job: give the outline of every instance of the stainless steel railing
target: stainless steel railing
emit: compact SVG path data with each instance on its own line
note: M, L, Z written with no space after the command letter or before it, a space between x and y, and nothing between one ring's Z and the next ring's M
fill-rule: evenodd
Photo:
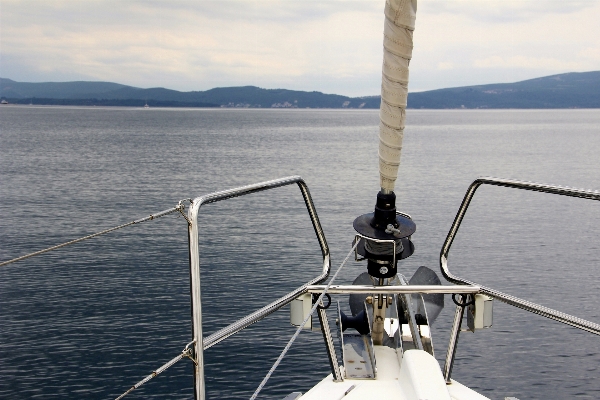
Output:
M516 307L595 334L600 335L600 324L595 323L546 307L537 304L478 284L466 279L461 278L451 273L448 266L448 253L473 197L480 186L485 184L490 185L548 193L594 200L600 200L600 192L545 184L489 177L480 177L471 184L466 193L461 204L441 250L440 259L441 272L448 281L460 285L480 286L481 293ZM447 382L449 382L461 323L464 311L464 307L457 306L444 368L444 375Z
M451 286L429 285L413 285L391 286L352 285L331 285L326 293L333 294L476 294L480 292L480 287L476 286ZM318 294L322 293L325 287L324 285L311 285L306 287L306 292L311 293Z
M194 372L195 387L194 391L196 400L204 400L205 394L203 350L214 345L274 312L289 303L301 294L305 293L307 286L323 282L328 277L330 270L330 256L329 249L308 188L302 177L292 176L213 193L194 199L188 213L188 237L189 243L192 313L195 367ZM251 314L203 339L202 334L202 320L200 286L200 274L198 214L202 205L289 185L297 184L301 192L321 249L323 260L323 266L321 274L300 287Z
M188 213L190 253L190 271L192 286L192 312L194 331L196 367L195 372L195 391L196 399L204 399L204 381L202 351L214 345L283 307L303 293L321 293L325 286L317 285L328 277L330 270L330 259L329 250L307 186L300 176L294 176L214 193L194 199ZM303 197L323 255L323 269L321 274L312 280L266 306L207 337L202 340L200 299L199 242L197 216L202 205L278 187L294 184L298 184ZM475 283L452 274L448 267L448 253L476 190L484 184L522 189L596 200L600 200L600 192L505 179L482 177L474 181L469 187L445 241L440 256L440 264L442 273L447 280L460 286L378 286L338 285L331 286L328 292L332 294L367 293L375 294L438 293L447 293L467 295L482 293L514 306L575 327L600 335L600 325L580 318L533 303ZM449 383L464 312L464 307L457 306L444 368L444 377Z

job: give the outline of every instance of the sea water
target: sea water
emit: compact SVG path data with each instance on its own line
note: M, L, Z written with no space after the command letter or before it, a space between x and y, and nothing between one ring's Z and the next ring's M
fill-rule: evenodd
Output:
M174 207L178 201L210 192L290 175L301 175L309 186L331 250L334 270L349 251L353 237L352 222L356 216L372 211L378 186L377 157L378 112L370 110L258 110L3 106L0 110L0 257L2 261ZM175 214L0 268L0 398L114 398L180 352L191 339L187 229L184 217ZM600 190L600 110L409 110L397 190L399 210L411 214L417 225L414 256L402 262L398 270L409 277L422 264L439 272L439 251L468 185L478 176L487 175ZM450 268L456 275L599 323L600 202L502 188L482 186L477 193L449 255ZM200 237L204 331L207 336L320 274L321 254L297 187L286 187L202 207ZM600 397L600 340L596 336L496 302L492 329L461 335L452 377L493 399L594 398ZM207 398L249 398L293 333L286 308L205 351ZM279 400L292 391L306 391L330 372L321 333L303 332L260 396ZM192 363L186 358L133 393L128 398L192 398ZM446 308L432 327L436 357L443 362L455 305L446 297ZM337 283L350 283L367 265L353 261L342 270ZM347 309L346 297L334 297Z

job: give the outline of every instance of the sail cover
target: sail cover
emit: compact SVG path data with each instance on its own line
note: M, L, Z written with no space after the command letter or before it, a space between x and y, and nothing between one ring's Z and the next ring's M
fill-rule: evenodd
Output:
M386 0L385 9L384 42L384 52L382 72L381 100L380 111L379 160L380 182L381 189L385 193L393 191L399 168L403 136L405 124L405 111L407 103L409 74L409 63L412 56L417 0Z

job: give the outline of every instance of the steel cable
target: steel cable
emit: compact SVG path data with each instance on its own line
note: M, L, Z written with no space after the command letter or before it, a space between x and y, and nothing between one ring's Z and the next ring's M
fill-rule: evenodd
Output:
M360 240L357 240L356 242L335 273L311 309L309 313L305 318L287 344L269 371L255 391L249 400L255 400L258 395L269 379L284 357L310 317L321 303L323 298L341 270L348 260L353 254Z
M115 399L120 400L127 395L161 373L181 360L182 358L187 357L194 361L190 354L191 350L189 346L190 346L196 341L191 341L193 342L188 343L184 349L181 354L167 362L140 381L133 386L121 395Z
M35 256L67 246L102 235L136 224L152 220L176 212L182 212L184 208L182 202L186 200L182 200L174 207L146 217L124 224L92 234L73 240L38 251L22 256L6 261L0 263L0 267Z

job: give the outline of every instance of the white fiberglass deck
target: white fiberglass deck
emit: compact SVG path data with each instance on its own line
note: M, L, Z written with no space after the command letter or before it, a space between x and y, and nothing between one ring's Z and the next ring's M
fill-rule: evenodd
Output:
M374 346L375 357L377 361L377 378L364 380L346 379L342 382L334 382L331 374L301 397L301 400L315 400L332 399L357 400L372 399L383 400L387 399L402 400L490 400L485 397L455 381L451 385L446 385L437 360L427 352L419 350L407 350L402 358L394 349L384 346Z

